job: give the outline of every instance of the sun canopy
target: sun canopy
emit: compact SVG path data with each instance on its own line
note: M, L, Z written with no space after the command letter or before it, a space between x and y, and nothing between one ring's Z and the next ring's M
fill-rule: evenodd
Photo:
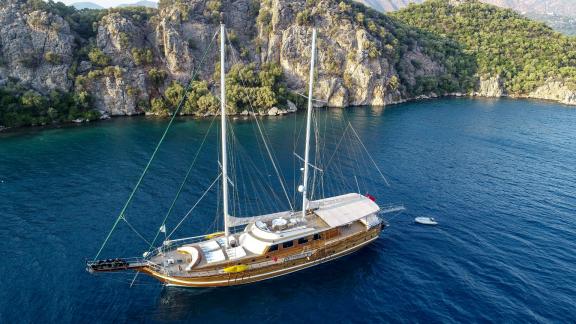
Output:
M378 205L370 199L360 194L354 193L311 202L310 207L312 208L316 208L315 213L325 222L331 227L336 227L347 224L373 214L377 213L380 209Z
M331 227L335 227L349 223L379 211L379 206L367 197L356 193L352 193L309 202L309 209L315 209L316 214ZM295 214L290 211L276 213L252 217L240 217L228 216L228 223L230 227L240 226L259 221L263 222L279 218L290 218Z

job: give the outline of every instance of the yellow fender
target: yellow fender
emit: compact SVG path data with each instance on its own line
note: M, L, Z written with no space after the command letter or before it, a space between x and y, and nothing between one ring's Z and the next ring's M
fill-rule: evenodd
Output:
M205 239L210 239L218 237L224 235L224 232L214 232L216 233L209 234L205 236Z
M227 273L237 273L245 271L249 268L248 267L247 265L234 265L236 266L231 266L223 269L224 272Z

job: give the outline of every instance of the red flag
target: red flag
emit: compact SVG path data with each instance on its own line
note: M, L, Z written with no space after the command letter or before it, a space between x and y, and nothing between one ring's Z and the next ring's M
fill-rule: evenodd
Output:
M372 201L375 202L376 200L377 199L373 196L369 194L364 195Z

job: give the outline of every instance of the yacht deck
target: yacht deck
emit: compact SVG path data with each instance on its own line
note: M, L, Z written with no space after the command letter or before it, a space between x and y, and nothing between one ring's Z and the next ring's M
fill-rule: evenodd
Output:
M244 254L240 257L234 254L234 248L228 249L224 249L225 243L223 236L213 239L196 243L182 245L175 249L157 255L151 258L150 261L162 266L165 272L171 276L190 277L209 275L221 274L223 271L222 267L213 267L218 265L222 266L226 265L231 266L235 264L251 264L252 269L267 266L277 262L267 258L263 258L262 255L253 253L240 247ZM366 230L366 226L360 222L356 221L348 225L340 227L337 235L331 238L324 240L322 246L338 241L342 240ZM193 247L199 250L201 255L197 264L190 269L186 269L192 261L192 257L190 254L177 250L183 247ZM296 245L290 249L290 252L285 250L282 255L287 256L299 253L311 245L309 242L307 245ZM311 226L316 225L320 230L325 230L329 227L319 218L314 216ZM215 253L221 257L216 259L210 257ZM234 235L238 241L240 233ZM231 264L229 263L236 261L236 263Z

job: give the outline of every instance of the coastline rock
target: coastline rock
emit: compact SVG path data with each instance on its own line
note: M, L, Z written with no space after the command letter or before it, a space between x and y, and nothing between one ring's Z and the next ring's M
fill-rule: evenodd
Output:
M272 108L268 110L267 114L270 116L276 116L280 114L280 110L276 107L272 107Z
M529 98L543 99L548 100L558 101L564 104L571 105L576 105L576 91L570 89L562 82L550 80L543 85L539 87L528 95Z
M488 77L484 76L479 78L479 82L477 87L478 89L474 94L475 96L492 97L501 97L507 94L504 89L502 80L497 76L490 76Z

